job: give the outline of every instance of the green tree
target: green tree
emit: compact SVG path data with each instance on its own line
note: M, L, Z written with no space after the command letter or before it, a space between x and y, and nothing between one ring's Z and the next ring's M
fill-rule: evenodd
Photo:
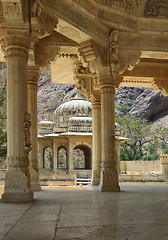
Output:
M148 123L147 120L143 119L136 118L132 118L128 115L127 115L123 117L117 116L116 118L116 122L120 125L121 131L121 135L125 137L129 138L129 141L121 145L121 160L126 161L142 160L144 156L146 156L151 155L155 160L157 156L157 151L158 141L155 134Z

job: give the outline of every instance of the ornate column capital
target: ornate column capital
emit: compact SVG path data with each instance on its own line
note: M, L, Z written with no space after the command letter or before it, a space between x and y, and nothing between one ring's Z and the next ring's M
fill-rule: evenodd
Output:
M105 92L103 91L110 92L114 92L115 94L115 79L111 72L111 69L109 68L106 68L99 70L99 75L100 89L100 93Z
M1 43L2 49L5 53L5 57L9 58L10 57L16 56L21 57L28 59L28 51L30 44L30 38L29 29L27 24L23 25L17 26L10 24L10 26L6 25L8 24L3 24L1 28L1 35L2 33Z

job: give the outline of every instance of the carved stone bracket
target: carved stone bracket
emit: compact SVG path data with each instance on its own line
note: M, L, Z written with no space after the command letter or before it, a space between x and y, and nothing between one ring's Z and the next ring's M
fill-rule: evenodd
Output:
M155 78L152 84L152 86L156 91L157 92L161 92L164 96L168 96L168 87L166 82L165 79L161 79Z
M83 57L85 61L86 62L87 62L91 73L94 73L98 71L99 69L104 67L107 66L108 63L107 48L102 47L92 40L87 40L89 41L86 41L81 44L80 53Z
M85 96L87 100L90 100L90 95L91 83L91 79L90 75L86 74L75 74L75 79L74 77L75 83L75 85L77 89L81 94Z
M119 48L119 32L115 30L116 31L111 32L110 39L110 52L109 56L111 69L113 77L116 79L118 76L119 75L123 74L126 69L131 70L134 68L134 67L139 61L141 55L141 51L136 50L122 49Z

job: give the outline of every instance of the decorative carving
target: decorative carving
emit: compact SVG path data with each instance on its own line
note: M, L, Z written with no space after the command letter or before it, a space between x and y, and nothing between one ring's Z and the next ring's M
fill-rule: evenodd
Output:
M166 0L147 0L146 4L145 5L144 12L144 16L147 17L166 17L167 19L168 15L168 1Z
M2 36L0 41L2 50L4 51L5 55L5 57L19 56L21 57L28 58L28 51L30 43L29 33L29 29L25 26L25 29L22 25L22 28L19 29L19 25L18 28L6 28L6 27L2 25L1 30L1 36Z
M118 57L119 50L118 47L118 41L119 33L116 29L115 31L112 31L110 35L110 61L112 68L113 66L113 64L117 64L119 62Z
M30 135L30 125L31 127L30 114L28 113L26 113L24 125L23 123L23 127L25 132L24 138L25 136L24 142L25 140L25 151L28 152L31 150L31 146Z
M137 51L124 49L119 49L118 43L119 35L118 31L113 31L110 36L110 65L113 77L116 79L118 75L119 74L121 74L127 69L131 71L138 62L141 54L141 51Z
M5 2L7 1L3 2L2 0L3 8L4 18L5 18L7 22L15 20L16 22L16 20L19 21L23 21L23 19L22 6L20 2Z
M85 62L87 62L89 65L90 72L93 73L97 72L97 70L106 66L107 66L107 49L99 45L92 40L88 40L88 41L82 43L81 45L80 52L83 57Z
M91 99L90 98L90 77L88 75L82 74L76 74L75 77L75 85L78 91L83 95L85 95L87 100Z
M125 9L125 11L129 13L133 13L134 9L133 8L133 2L135 1L118 0L103 0L103 4L106 5L111 6L115 5L114 6L122 7L121 8ZM137 6L139 7L141 3L142 0L136 0ZM97 0L98 2L101 0ZM102 4L102 1L101 2Z
M31 22L30 20L31 35L32 39L41 38L45 37L50 34L52 34L52 33L58 22L58 19L55 17L53 17L46 12L42 9L40 4L38 0L35 0L33 4L31 4Z
M26 189L28 188L28 184L27 177L23 172L17 169L15 169L15 170L7 172L5 182L5 187L8 189Z
M27 50L23 49L18 47L17 49L15 45L14 49L12 45L10 48L9 46L6 52L5 57L9 58L10 57L15 57L16 56L26 58L28 59L28 54Z
M124 7L124 0L103 0L103 4L105 4L109 6L116 5L122 7Z
M133 5L131 1L127 1L126 3L126 7L125 8L128 13L133 13Z
M137 7L140 7L142 2L142 0L136 0Z

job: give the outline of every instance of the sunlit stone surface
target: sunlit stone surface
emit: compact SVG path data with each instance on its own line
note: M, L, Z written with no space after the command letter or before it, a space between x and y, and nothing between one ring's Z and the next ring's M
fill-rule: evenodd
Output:
M0 239L7 240L38 240L42 239L51 240L74 240L78 239L83 240L128 240L168 240L168 207L167 203L168 195L168 187L164 184L120 184L121 192L100 192L96 186L93 190L44 190L35 195L36 200L32 203L16 204L4 204L0 203Z

